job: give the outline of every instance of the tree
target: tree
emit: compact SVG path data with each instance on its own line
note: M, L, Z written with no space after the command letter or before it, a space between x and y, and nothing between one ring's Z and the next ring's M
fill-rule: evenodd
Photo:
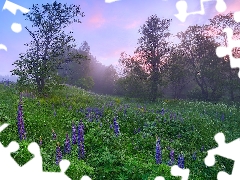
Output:
M76 53L82 54L83 55L88 58L87 60L83 58L81 64L78 63L73 61L64 63L61 65L61 69L58 70L58 72L61 77L65 77L65 82L66 84L75 85L79 86L81 83L79 83L79 79L88 79L90 75L90 62L91 58L90 47L86 41L84 41L79 48L80 49L74 49Z
M155 101L157 97L158 87L158 86L161 82L160 75L162 65L163 65L170 50L169 45L170 43L165 39L170 36L169 29L168 29L170 25L171 20L169 19L165 19L161 20L156 16L158 15L153 15L148 18L148 19L144 25L140 28L139 33L143 35L142 36L138 41L139 46L136 50L135 53L140 54L141 58L145 60L145 63L148 68L150 75L149 79L151 83L150 84L150 92L151 96L150 99L151 101Z
M215 52L218 45L220 44L216 42L214 38L205 33L206 27L205 25L201 26L195 25L196 26L191 26L183 33L181 32L177 35L181 42L179 46L185 53L190 69L195 81L201 90L202 98L205 100L209 100L212 98L216 99L217 90L221 89L223 76L222 71L222 67L223 63L220 58L217 57ZM213 93L211 97L209 93Z
M80 10L80 6L73 5L67 6L67 4L63 4L55 2L52 4L46 4L41 7L37 4L32 6L30 13L24 15L26 19L32 22L32 26L33 30L31 30L27 27L25 27L28 32L33 40L29 44L25 44L28 48L27 52L23 54L20 54L20 60L18 60L13 64L17 68L11 71L13 75L18 75L21 83L29 85L31 84L36 86L38 93L42 93L46 90L46 85L58 84L59 80L59 76L57 76L57 70L63 62L70 61L75 61L81 64L80 58L87 58L82 55L77 53L72 53L71 49L76 46L73 43L75 40L71 34L74 32L67 34L63 31L66 27L75 22L80 23L82 22L76 17L80 16L84 17L83 13Z
M172 51L167 63L165 65L165 71L164 75L166 76L168 82L167 83L168 87L170 84L171 90L172 94L173 92L173 97L174 99L182 97L181 96L183 91L186 87L191 81L191 78L189 78L190 74L189 67L187 63L186 58L184 55L184 51L178 48L179 47L173 47L174 50Z
M122 94L120 95L125 95L129 97L140 98L145 98L148 96L147 89L147 79L149 75L147 73L147 67L143 60L140 56L135 55L131 57L132 56L128 56L125 52L122 52L119 61L119 65L122 69L122 77L118 79L117 83L117 87L118 93Z
M231 12L225 15L221 14L217 15L212 19L210 19L210 23L208 27L208 30L213 37L217 39L221 46L227 46L227 37L225 32L223 32L224 28L229 27L234 30L233 38L235 39L239 39L240 37L240 23L237 23L233 18L233 13ZM227 56L223 59L227 62L225 70L225 75L226 73L225 79L224 77L226 87L225 88L229 93L231 102L232 101L234 101L236 95L233 93L240 89L239 79L237 76L238 69L231 69L229 56ZM234 48L233 51L233 55L235 58L239 58L239 48Z

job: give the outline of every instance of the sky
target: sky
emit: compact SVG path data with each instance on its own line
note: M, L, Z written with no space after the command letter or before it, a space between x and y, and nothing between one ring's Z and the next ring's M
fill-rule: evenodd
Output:
M172 19L172 21L169 29L172 34L182 31L184 32L188 26L198 24L205 24L209 22L208 19L212 18L219 13L215 7L217 0L204 0L204 6L205 14L203 15L198 14L188 16L185 22L182 22L174 15L179 13L176 7L177 0L121 0L106 4L104 0L58 0L57 2L80 5L82 13L83 11L86 16L79 18L82 23L76 23L67 28L65 32L73 31L73 36L76 41L77 49L83 41L87 41L90 47L90 52L98 61L107 66L110 65L117 65L122 51L132 56L138 44L137 45L138 40L141 36L138 31L143 24L147 21L148 17L155 14L161 19ZM21 11L18 10L15 15L8 10L5 9L0 11L0 44L4 44L7 48L7 51L0 49L0 75L11 75L10 71L14 69L13 63L19 58L19 54L26 52L27 48L24 44L28 43L32 40L24 26L31 28L31 22L26 21ZM14 3L26 8L30 9L33 4L41 4L52 3L54 0L29 0L25 1L19 0L11 0L10 2ZM225 0L227 7L226 11L223 14L230 12L240 11L240 0ZM201 0L186 0L188 6L187 13L201 10L200 4ZM22 25L22 31L18 33L12 31L11 27L13 23L18 23ZM6 1L7 0L0 0L0 9L2 9Z

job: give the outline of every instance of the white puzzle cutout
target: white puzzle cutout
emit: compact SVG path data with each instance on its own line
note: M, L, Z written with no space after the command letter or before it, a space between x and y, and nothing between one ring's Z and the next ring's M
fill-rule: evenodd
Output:
M30 10L21 6L11 2L11 1L6 0L4 5L2 9L3 10L7 10L11 12L12 14L16 15L17 10L19 10L23 13L28 13ZM15 23L12 23L11 28L13 32L18 33L22 31L22 27L21 24L17 23L13 22ZM7 51L7 47L3 44L0 44L0 49L2 49L6 51Z
M221 58L227 55L229 55L230 63L230 67L233 68L240 68L240 58L234 58L232 53L232 49L235 48L240 48L240 40L234 40L232 39L233 35L233 30L230 28L225 28L224 31L227 35L227 47L220 46L216 48L216 55ZM236 22L240 22L240 11L234 13L234 19ZM238 77L240 78L240 70L238 73Z
M204 161L207 166L213 166L215 163L215 155L217 155L233 160L234 162L232 173L231 175L227 174L227 173L222 171L218 173L217 178L219 180L238 180L240 176L240 170L239 172L240 166L240 153L239 155L240 147L240 138L237 139L229 143L225 143L225 137L223 133L217 133L214 138L216 139L214 140L218 143L218 147L214 149L209 150L208 153L208 154Z
M181 0L176 3L176 7L178 11L178 12L179 13L174 15L182 22L186 22L185 21L187 17L187 16L191 15L198 14L202 15L205 14L204 6L203 4L204 2L213 1L217 1L215 7L218 12L224 12L226 9L226 2L225 4L224 0L200 0L201 8L201 10L199 11L187 13L187 10L188 6L186 1L185 0Z
M175 165L171 167L171 175L175 176L179 176L183 178L180 180L188 180L190 171L189 169L182 169L180 168L176 165ZM165 180L165 178L161 176L159 176L154 179L155 180Z

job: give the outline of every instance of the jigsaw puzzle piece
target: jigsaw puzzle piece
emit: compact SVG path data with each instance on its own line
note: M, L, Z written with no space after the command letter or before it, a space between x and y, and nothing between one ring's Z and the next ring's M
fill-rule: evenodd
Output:
M9 179L14 179L18 178L18 174L20 173L20 167L16 161L11 157L11 153L16 152L19 148L19 144L17 142L13 141L6 147L4 147L1 142L0 145L0 161L5 163L0 163L0 174L1 178L3 177L7 177Z
M225 32L227 35L228 45L229 46L225 47L220 46L216 48L216 55L221 58L222 57L227 56L225 55L229 55L230 63L230 67L233 68L240 68L240 58L234 58L232 53L232 49L235 48L240 47L240 40L234 40L232 39L233 35L233 30L230 28L226 28L222 31ZM240 71L238 74L238 75L240 79Z
M240 170L239 172L240 166L240 157L239 153L240 147L240 139L237 139L229 143L225 143L225 137L223 133L219 133L215 135L215 139L218 144L218 147L210 150L209 149L207 157L204 160L206 165L209 166L213 166L215 163L215 156L218 155L229 159L234 160L234 166L232 172L232 174L230 175L225 172L219 172L217 177L218 179L219 180L227 179L232 180L237 180L240 176Z
M176 165L175 165L171 167L171 174L174 176L180 176L183 178L180 180L188 180L190 171L189 169L182 169L180 168Z
M60 174L59 172L43 172L41 176L41 179L49 180L56 179L67 180L71 180L65 173L69 166L70 166L70 162L67 160L61 160L59 164L61 170Z
M6 123L4 123L4 124L0 126L0 132L1 132L10 125ZM0 50L1 48L1 43L0 45Z
M37 173L41 173L43 172L42 163L42 158L39 146L36 142L33 142L28 145L28 151L35 156L33 157L35 158L33 158L26 163L26 164L21 167L22 171L27 172Z
M176 165L175 165L171 167L171 174L174 176L180 176L183 178L180 180L188 180L190 171L189 169L182 169L180 168ZM159 176L154 179L156 180L165 180L165 178L161 176Z
M189 13L187 13L187 10L188 6L186 1L184 0L179 0L176 4L176 9L178 10L178 14L175 14L175 15L180 21L185 22L185 21L187 17L187 16L191 15L198 14L202 15L205 14L204 6L203 3L208 1L212 1L210 0L200 0L200 3L201 7L200 11L193 12ZM221 13L225 11L227 7L225 1L223 0L217 0L216 6L215 7L217 11Z
M161 176L157 176L154 180L165 180L165 178Z
M234 19L236 22L240 22L240 11L236 12L234 14Z

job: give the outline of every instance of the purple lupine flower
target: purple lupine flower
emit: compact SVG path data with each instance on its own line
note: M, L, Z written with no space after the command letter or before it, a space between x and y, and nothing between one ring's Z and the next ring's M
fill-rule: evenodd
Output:
M64 146L64 153L65 153L69 154L71 150L71 146L70 141L68 134L66 134L66 138Z
M77 131L75 123L73 121L72 126L72 144L77 144L77 140L76 133Z
M84 126L82 122L83 121L81 121L78 126L78 157L79 159L84 158L85 154L84 143Z
M162 162L162 153L160 144L160 140L157 136L156 149L156 153L155 157L156 161L156 164L161 164Z
M179 155L178 158L178 167L184 169L184 156L183 155Z
M53 140L56 140L57 136L53 129L52 130L52 136Z
M194 152L194 154L192 156L193 160L196 160L196 152Z
M61 149L58 141L56 151L56 164L59 165L59 163L62 159L62 154Z
M79 143L81 144L78 146L78 159L83 159L85 156L84 144L83 143Z
M202 151L200 152L204 152L204 148L205 149L203 145L200 150Z
M54 116L56 116L56 112L54 108Z
M79 146L81 142L84 142L84 126L82 122L83 121L81 121L78 126L78 144Z
M113 127L112 123L111 125L110 123L110 129L114 128Z
M42 137L40 136L39 146L42 146Z
M116 120L116 117L114 117L114 131L116 136L118 136L120 133L120 129L118 124Z
M26 133L24 125L23 113L22 106L21 98L20 96L20 101L18 107L17 123L19 136L20 138L20 140L25 139L26 139Z
M172 166L174 163L174 150L171 150L170 153L170 160L168 164L170 165L168 166Z
M222 114L221 119L223 122L224 120L224 114Z

